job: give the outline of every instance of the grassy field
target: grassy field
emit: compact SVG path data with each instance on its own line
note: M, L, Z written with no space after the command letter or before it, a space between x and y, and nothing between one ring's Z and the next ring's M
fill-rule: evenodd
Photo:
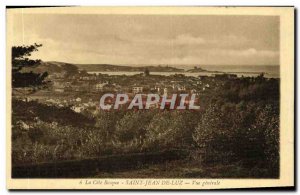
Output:
M219 164L206 165L202 165L198 163L187 160L177 160L153 165L137 167L136 169L127 171L113 172L99 172L93 177L98 178L255 178L259 177L262 178L266 177L271 178L267 173L267 169L255 167L251 168L242 167L240 164L225 165ZM275 174L273 178L276 178Z

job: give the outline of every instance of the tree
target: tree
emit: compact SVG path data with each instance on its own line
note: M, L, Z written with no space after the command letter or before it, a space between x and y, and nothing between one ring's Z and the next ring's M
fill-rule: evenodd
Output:
M137 141L140 145L142 143L145 136L145 129L146 127L150 122L153 117L153 113L152 112L134 111L132 112L127 112L123 117L123 118L118 121L117 120L116 127L116 132L115 132L117 140L124 143L127 142Z
M192 144L193 139L192 136L192 132L194 128L189 119L191 115L185 112L176 111L172 112L164 111L166 112L158 112L152 119L149 124L146 128L146 139L145 146L151 150L175 149L184 149L189 148Z
M40 65L41 61L40 59L30 59L29 56L30 58L32 52L38 51L38 48L42 46L41 44L36 44L35 42L35 44L27 46L13 46L12 49L12 87L15 88L19 88L30 87L36 89L34 88L45 86L46 82L45 83L45 79L48 75L49 74L47 72L39 73L35 73L31 71L29 72L24 71L23 72L24 68L33 67Z
M150 74L150 72L148 68L146 68L144 72L145 77L146 76L149 76Z
M255 123L252 128L252 130L261 131L263 135L265 141L263 145L264 149L263 151L266 158L266 163L272 172L275 175L279 173L279 155L280 147L279 149L280 144L279 125L279 104L266 104L260 111L257 115L257 117Z

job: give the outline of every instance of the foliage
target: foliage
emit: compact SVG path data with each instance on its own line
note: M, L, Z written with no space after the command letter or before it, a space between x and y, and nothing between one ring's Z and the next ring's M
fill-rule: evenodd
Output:
M196 157L205 163L230 163L239 162L245 167L252 167L256 166L267 169L271 175L278 175L279 159L279 109L278 94L275 89L278 89L278 82L260 80L263 78L256 78L256 82L252 83L243 81L234 83L226 83L220 93L215 94L202 116L193 134L194 141L197 145L199 151ZM270 89L274 93L267 93Z
M171 112L165 111L163 112L159 112L154 116L149 124L146 129L146 143L145 147L156 150L175 148L190 148L192 145L192 133L194 128L194 124L197 120L197 113L191 114L188 110L187 112L177 111Z
M46 84L44 80L48 76L48 72L41 73L27 72L23 72L22 69L27 67L31 67L38 66L41 62L40 58L35 60L28 58L30 57L32 52L38 51L38 48L42 46L41 44L37 44L35 43L34 45L24 46L13 46L12 49L12 84L13 88L26 87L39 87Z
M144 71L144 75L147 76L151 75L150 74L150 72L148 68L147 67Z
M76 113L68 107L61 108L53 106L48 106L34 101L26 102L18 100L13 100L12 115L12 155L14 164L45 162L64 160L83 159L114 154L124 154L140 152L154 152L172 149L190 151L190 160L198 166L227 167L231 172L227 175L248 176L278 177L279 169L279 81L273 79L267 80L262 77L252 78L242 78L233 81L229 80L212 92L206 101L206 106L199 111L160 111L156 110L132 111L117 110L109 111L100 111L97 115L89 116L83 113Z

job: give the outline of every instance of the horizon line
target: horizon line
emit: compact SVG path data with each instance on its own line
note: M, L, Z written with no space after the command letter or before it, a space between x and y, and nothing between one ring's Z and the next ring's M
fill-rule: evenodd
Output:
M44 61L42 62L54 63L52 62L61 63L71 64L78 65L104 65L121 66L133 66L131 65L140 66L185 66L183 65L190 66L280 66L280 64L244 64L239 64L241 65L235 64L121 64L103 63L74 63L59 61Z

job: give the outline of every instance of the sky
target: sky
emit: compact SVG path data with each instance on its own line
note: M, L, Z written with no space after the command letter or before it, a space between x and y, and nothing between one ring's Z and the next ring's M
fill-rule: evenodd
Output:
M35 43L43 44L39 51L33 54L32 58L38 58L44 61L57 61L81 64L107 64L130 65L250 65L279 65L279 16L208 16L200 15L196 16L188 15L183 16L169 15L126 15L56 14L16 14L13 19L13 31L12 35L14 45L27 45Z

